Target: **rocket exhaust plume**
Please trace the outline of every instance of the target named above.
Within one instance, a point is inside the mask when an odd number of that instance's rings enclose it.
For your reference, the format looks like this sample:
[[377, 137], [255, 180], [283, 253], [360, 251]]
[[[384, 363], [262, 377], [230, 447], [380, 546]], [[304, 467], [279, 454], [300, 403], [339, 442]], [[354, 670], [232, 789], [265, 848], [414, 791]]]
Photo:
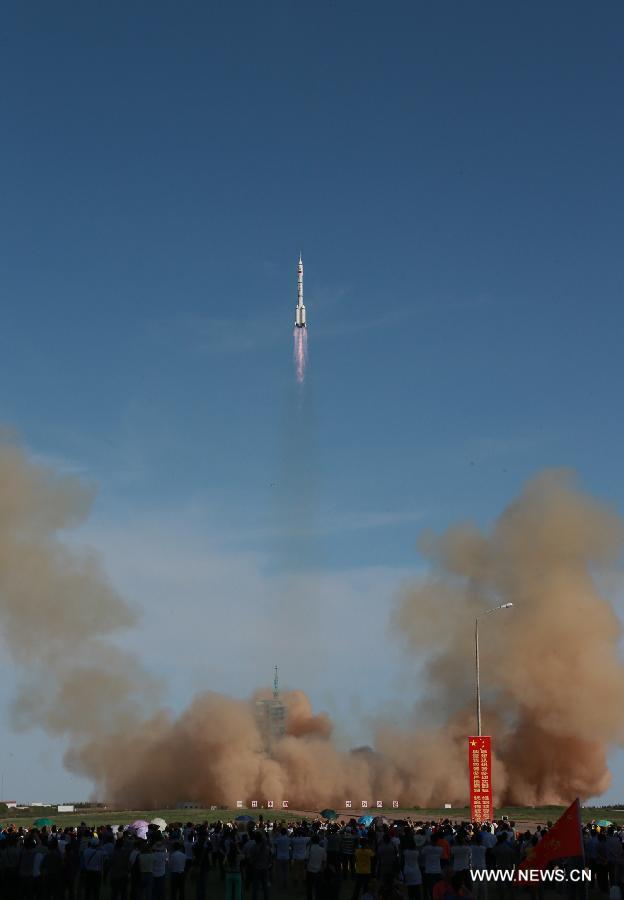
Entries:
[[294, 356], [296, 377], [297, 383], [301, 385], [304, 384], [307, 359], [307, 328], [296, 327], [294, 331]]
[[394, 619], [412, 653], [424, 661], [424, 703], [417, 708], [414, 721], [395, 727], [379, 724], [374, 747], [342, 752], [332, 740], [332, 721], [314, 713], [304, 693], [285, 691], [286, 733], [268, 754], [255, 713], [257, 698], [239, 701], [206, 690], [177, 716], [161, 707], [159, 686], [130, 655], [116, 648], [112, 638], [135, 623], [136, 612], [114, 591], [93, 554], [72, 550], [60, 539], [65, 530], [80, 523], [88, 513], [92, 495], [81, 483], [34, 464], [19, 447], [0, 441], [0, 624], [19, 684], [12, 719], [17, 728], [39, 727], [67, 739], [66, 767], [89, 777], [102, 798], [136, 808], [172, 805], [182, 799], [233, 806], [237, 799], [288, 799], [292, 809], [342, 805], [345, 799], [399, 799], [403, 805], [438, 806], [444, 799], [459, 805], [467, 800], [465, 738], [473, 729], [472, 627], [475, 614], [500, 602], [514, 602], [514, 611], [482, 627], [483, 726], [493, 735], [495, 802], [552, 803], [598, 794], [608, 786], [607, 751], [622, 740], [624, 720], [621, 710], [624, 670], [617, 651], [621, 625], [597, 585], [611, 571], [623, 545], [623, 525], [616, 515], [579, 492], [566, 474], [546, 473], [532, 481], [487, 533], [464, 525], [423, 543], [433, 574], [402, 597]]

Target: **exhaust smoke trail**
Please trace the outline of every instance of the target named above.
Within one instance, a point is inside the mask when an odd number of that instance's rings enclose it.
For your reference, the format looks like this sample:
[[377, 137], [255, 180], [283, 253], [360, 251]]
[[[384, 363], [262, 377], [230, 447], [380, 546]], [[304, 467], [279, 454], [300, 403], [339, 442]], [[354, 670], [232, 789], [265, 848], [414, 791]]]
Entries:
[[302, 385], [304, 383], [307, 359], [307, 328], [296, 327], [294, 330], [294, 358], [297, 383]]

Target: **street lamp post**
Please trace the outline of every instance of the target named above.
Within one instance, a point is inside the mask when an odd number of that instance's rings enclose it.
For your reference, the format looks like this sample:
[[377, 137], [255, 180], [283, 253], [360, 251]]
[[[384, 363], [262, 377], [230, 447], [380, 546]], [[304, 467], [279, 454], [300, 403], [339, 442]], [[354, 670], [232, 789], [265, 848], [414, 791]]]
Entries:
[[480, 678], [479, 645], [479, 619], [485, 616], [500, 610], [509, 608], [513, 606], [513, 602], [509, 602], [487, 610], [475, 618], [475, 658], [476, 680], [476, 697], [477, 719], [477, 733], [480, 737], [482, 733], [481, 722]]

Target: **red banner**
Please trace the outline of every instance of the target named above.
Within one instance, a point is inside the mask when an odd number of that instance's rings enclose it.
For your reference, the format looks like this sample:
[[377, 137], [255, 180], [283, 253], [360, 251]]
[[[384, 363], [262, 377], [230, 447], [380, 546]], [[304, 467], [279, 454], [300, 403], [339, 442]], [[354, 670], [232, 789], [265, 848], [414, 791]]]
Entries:
[[479, 822], [492, 821], [494, 814], [492, 798], [491, 759], [491, 738], [487, 736], [471, 736], [468, 740], [468, 757], [470, 790], [471, 820]]

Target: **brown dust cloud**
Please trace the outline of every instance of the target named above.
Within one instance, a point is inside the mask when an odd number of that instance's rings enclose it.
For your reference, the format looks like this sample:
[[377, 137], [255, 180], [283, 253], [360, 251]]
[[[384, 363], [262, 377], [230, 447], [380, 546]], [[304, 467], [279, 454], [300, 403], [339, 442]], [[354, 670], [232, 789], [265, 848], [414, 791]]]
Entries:
[[416, 667], [414, 695], [425, 697], [401, 726], [378, 725], [373, 748], [342, 751], [332, 738], [332, 721], [314, 712], [305, 694], [296, 690], [282, 694], [288, 710], [286, 734], [267, 755], [254, 717], [255, 696], [241, 701], [206, 690], [176, 716], [161, 704], [161, 686], [130, 654], [115, 647], [115, 638], [134, 626], [139, 614], [113, 589], [95, 554], [70, 548], [64, 535], [88, 516], [93, 495], [81, 482], [34, 463], [20, 447], [5, 439], [0, 445], [0, 626], [17, 685], [11, 716], [14, 728], [39, 728], [67, 739], [66, 768], [91, 779], [96, 797], [134, 808], [163, 807], [184, 800], [232, 806], [236, 799], [288, 799], [292, 807], [311, 809], [343, 804], [346, 798], [399, 799], [402, 805], [464, 804], [467, 798], [467, 735], [474, 731], [473, 627], [476, 614], [508, 601], [515, 607], [483, 620], [481, 631], [482, 669], [488, 673], [482, 715], [493, 738], [495, 802], [525, 804], [562, 803], [599, 794], [609, 786], [608, 751], [622, 742], [624, 670], [619, 653], [621, 626], [607, 595], [614, 588], [624, 535], [622, 519], [579, 489], [569, 472], [548, 471], [533, 478], [486, 532], [469, 523], [420, 539], [429, 574], [404, 591], [389, 614], [388, 655], [402, 646]]

